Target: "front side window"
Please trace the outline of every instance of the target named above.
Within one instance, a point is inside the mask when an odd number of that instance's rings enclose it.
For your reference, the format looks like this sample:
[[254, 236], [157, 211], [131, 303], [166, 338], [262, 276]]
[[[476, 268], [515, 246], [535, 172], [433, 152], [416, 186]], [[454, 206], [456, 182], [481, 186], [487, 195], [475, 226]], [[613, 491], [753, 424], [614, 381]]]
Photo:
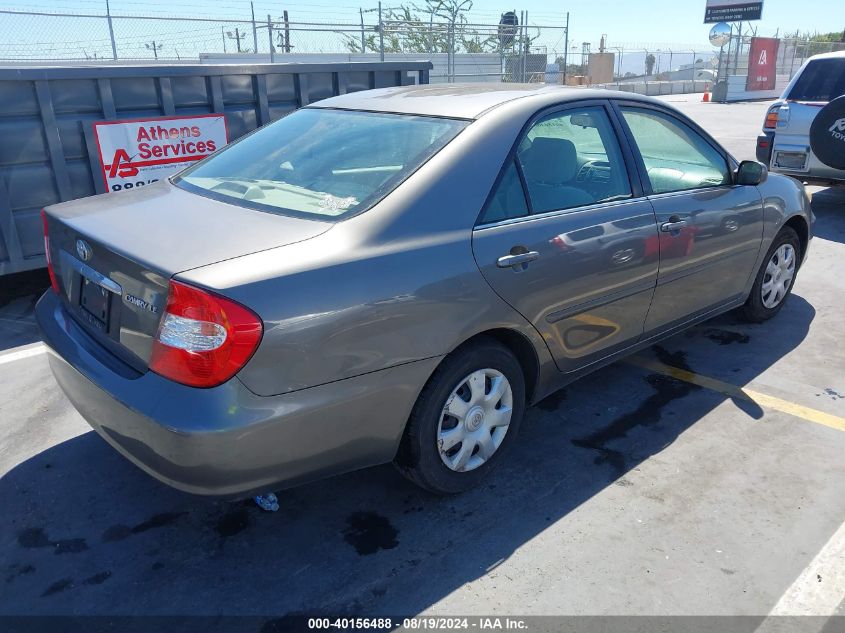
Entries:
[[642, 157], [653, 193], [663, 193], [730, 184], [731, 178], [725, 158], [699, 134], [673, 117], [653, 110], [623, 107], [622, 112]]
[[278, 213], [330, 219], [366, 210], [393, 189], [456, 136], [468, 123], [464, 121], [430, 117], [311, 108], [304, 108], [248, 136], [206, 160], [180, 173], [172, 182], [192, 191], [253, 208]]
[[590, 106], [557, 112], [544, 117], [532, 126], [518, 147], [517, 156], [523, 172], [533, 213], [565, 209], [630, 197], [631, 190], [621, 152], [608, 116], [602, 107]]

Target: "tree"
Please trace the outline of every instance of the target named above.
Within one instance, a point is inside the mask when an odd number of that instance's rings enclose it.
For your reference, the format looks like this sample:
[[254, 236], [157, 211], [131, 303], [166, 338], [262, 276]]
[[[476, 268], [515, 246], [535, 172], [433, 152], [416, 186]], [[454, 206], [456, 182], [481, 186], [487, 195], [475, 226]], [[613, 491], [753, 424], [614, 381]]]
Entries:
[[[449, 51], [475, 53], [498, 52], [499, 46], [497, 34], [480, 33], [467, 25], [466, 13], [474, 6], [472, 0], [426, 0], [424, 5], [406, 4], [384, 10], [382, 19], [384, 48], [385, 53], [444, 53]], [[379, 52], [379, 36], [377, 32], [365, 34], [363, 50], [361, 36], [344, 33], [345, 44], [350, 53]]]
[[651, 75], [653, 71], [656, 62], [656, 58], [653, 54], [649, 53], [645, 59], [645, 75]]

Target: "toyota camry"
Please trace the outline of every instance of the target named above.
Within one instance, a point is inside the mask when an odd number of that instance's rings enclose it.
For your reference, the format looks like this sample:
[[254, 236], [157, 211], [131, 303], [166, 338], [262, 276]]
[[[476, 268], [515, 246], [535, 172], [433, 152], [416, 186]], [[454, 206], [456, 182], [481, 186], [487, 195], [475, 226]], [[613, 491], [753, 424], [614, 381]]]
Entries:
[[46, 207], [43, 221], [52, 287], [40, 300], [36, 312], [56, 379], [75, 407], [105, 440], [136, 465], [171, 486], [197, 494], [236, 497], [284, 487], [389, 461], [414, 482], [437, 493], [457, 493], [476, 485], [506, 454], [517, 438], [525, 408], [584, 374], [729, 309], [754, 322], [771, 318], [784, 306], [811, 241], [813, 218], [802, 184], [752, 161], [738, 162], [694, 122], [661, 101], [627, 93], [536, 85], [410, 85], [348, 94], [313, 103], [241, 139], [168, 180], [127, 192], [101, 195]]

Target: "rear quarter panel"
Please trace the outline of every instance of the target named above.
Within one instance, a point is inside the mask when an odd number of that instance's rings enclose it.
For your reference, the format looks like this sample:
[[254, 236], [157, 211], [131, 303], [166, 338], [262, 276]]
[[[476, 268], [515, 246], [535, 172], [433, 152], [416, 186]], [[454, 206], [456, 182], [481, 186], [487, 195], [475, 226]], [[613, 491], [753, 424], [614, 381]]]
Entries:
[[495, 328], [514, 329], [530, 340], [540, 358], [541, 374], [551, 365], [547, 347], [534, 328], [492, 291], [478, 270], [471, 248], [472, 227], [515, 137], [528, 115], [503, 108], [469, 125], [455, 140], [370, 211], [340, 222], [324, 234], [307, 241], [184, 272], [177, 277], [222, 292], [254, 309], [264, 320], [265, 334], [257, 353], [238, 376], [248, 388], [258, 395], [273, 395], [339, 380], [421, 359], [445, 355], [476, 333]]

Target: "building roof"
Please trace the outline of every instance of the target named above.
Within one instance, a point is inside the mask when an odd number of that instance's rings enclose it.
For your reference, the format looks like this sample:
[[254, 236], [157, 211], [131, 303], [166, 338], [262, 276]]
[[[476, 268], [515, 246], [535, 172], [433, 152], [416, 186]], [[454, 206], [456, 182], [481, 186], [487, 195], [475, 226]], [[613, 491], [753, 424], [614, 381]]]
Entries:
[[309, 106], [435, 116], [469, 119], [475, 119], [491, 109], [518, 99], [530, 99], [540, 102], [598, 98], [619, 97], [650, 100], [627, 92], [623, 93], [601, 89], [592, 89], [540, 84], [493, 83], [456, 83], [452, 84], [433, 84], [402, 86], [355, 92], [325, 99]]

